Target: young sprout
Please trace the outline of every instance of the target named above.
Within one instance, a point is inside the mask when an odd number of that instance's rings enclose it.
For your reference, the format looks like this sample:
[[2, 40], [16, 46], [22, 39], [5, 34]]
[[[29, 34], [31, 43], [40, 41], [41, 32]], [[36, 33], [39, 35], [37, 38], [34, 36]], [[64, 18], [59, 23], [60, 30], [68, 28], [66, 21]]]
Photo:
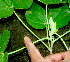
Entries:
[[54, 24], [52, 17], [50, 17], [49, 22], [51, 31], [51, 35], [53, 35], [56, 30], [56, 21]]

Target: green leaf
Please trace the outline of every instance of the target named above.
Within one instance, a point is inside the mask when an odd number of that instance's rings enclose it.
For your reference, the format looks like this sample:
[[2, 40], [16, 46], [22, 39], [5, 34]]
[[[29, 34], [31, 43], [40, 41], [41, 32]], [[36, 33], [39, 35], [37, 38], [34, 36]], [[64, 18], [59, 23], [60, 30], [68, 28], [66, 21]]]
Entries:
[[31, 26], [36, 29], [42, 29], [46, 27], [46, 25], [44, 24], [46, 21], [45, 11], [42, 7], [37, 4], [38, 3], [33, 2], [33, 4], [31, 8], [27, 11], [26, 12], [25, 16], [26, 16], [27, 21], [29, 24]]
[[8, 17], [12, 15], [14, 10], [12, 5], [10, 1], [11, 0], [0, 0], [0, 18], [4, 18]]
[[14, 11], [14, 7], [16, 9], [28, 9], [32, 4], [33, 0], [0, 0], [0, 18], [6, 18], [12, 15]]
[[65, 3], [68, 1], [66, 0], [62, 0], [64, 1], [60, 0], [37, 0], [45, 4], [54, 4]]
[[6, 53], [0, 53], [0, 62], [8, 62], [8, 52], [4, 52]]
[[13, 4], [15, 9], [26, 9], [30, 8], [30, 7], [32, 4], [33, 0], [11, 0], [11, 1]]
[[50, 19], [51, 16], [53, 20], [53, 22], [56, 22], [56, 29], [61, 28], [67, 24], [70, 20], [70, 16], [69, 9], [67, 5], [64, 5], [64, 6], [57, 8], [53, 9], [49, 9], [48, 19]]
[[4, 53], [5, 50], [9, 41], [10, 36], [10, 32], [8, 30], [4, 30], [2, 35], [0, 37], [0, 53]]
[[4, 54], [3, 61], [4, 62], [8, 62], [8, 54], [7, 50]]
[[3, 56], [1, 52], [0, 54], [0, 62], [4, 61], [3, 60]]
[[70, 9], [70, 0], [68, 0], [69, 6]]

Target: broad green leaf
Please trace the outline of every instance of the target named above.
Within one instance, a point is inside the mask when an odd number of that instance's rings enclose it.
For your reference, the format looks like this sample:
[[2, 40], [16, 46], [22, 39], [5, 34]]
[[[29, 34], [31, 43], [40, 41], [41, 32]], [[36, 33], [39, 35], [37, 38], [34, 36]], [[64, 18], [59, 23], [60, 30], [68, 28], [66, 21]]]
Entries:
[[3, 53], [5, 50], [9, 41], [10, 36], [10, 32], [8, 30], [4, 30], [2, 35], [0, 37], [0, 53]]
[[6, 53], [0, 53], [0, 62], [8, 62], [8, 52], [4, 52]]
[[46, 22], [45, 10], [40, 6], [36, 3], [34, 1], [33, 4], [31, 8], [27, 11], [26, 12], [25, 16], [26, 16], [27, 21], [29, 24], [31, 26], [36, 29], [42, 29], [46, 27], [44, 23]]
[[4, 62], [8, 62], [8, 54], [7, 50], [4, 54], [3, 61]]
[[0, 54], [0, 62], [4, 61], [3, 60], [3, 56], [1, 52]]
[[70, 9], [70, 0], [68, 0], [69, 6]]
[[64, 6], [57, 8], [53, 9], [49, 9], [48, 19], [50, 19], [51, 16], [53, 20], [53, 22], [56, 22], [56, 29], [61, 28], [67, 24], [70, 20], [70, 15], [68, 6], [65, 4]]
[[10, 0], [0, 0], [0, 18], [4, 18], [8, 17], [12, 15], [14, 10]]
[[54, 4], [65, 3], [68, 1], [66, 0], [37, 0], [45, 4]]
[[30, 8], [30, 7], [32, 4], [33, 0], [11, 0], [11, 1], [13, 4], [15, 9], [26, 9]]

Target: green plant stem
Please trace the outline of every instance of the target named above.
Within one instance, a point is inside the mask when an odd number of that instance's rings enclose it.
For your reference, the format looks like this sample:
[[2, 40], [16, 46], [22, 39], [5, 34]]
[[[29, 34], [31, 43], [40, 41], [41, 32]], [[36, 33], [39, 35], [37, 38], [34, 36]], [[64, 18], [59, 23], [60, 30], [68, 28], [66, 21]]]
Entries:
[[26, 48], [27, 47], [23, 47], [15, 51], [8, 53], [8, 55], [15, 53], [22, 50]]
[[[15, 51], [8, 53], [8, 55], [15, 53], [21, 50], [26, 48], [27, 47], [23, 47]], [[42, 41], [46, 39], [51, 40], [50, 38], [46, 37], [47, 38], [43, 38], [38, 40], [32, 43], [34, 44], [40, 41]], [[48, 48], [47, 45], [46, 47]]]
[[34, 44], [38, 42], [38, 41], [42, 41], [46, 39], [48, 40], [52, 40], [50, 38], [46, 37], [47, 38], [43, 38], [38, 40], [32, 43]]
[[50, 49], [50, 53], [52, 56], [52, 49], [53, 45], [52, 34], [50, 32], [50, 40], [51, 38], [50, 42], [51, 40]]
[[51, 40], [51, 49], [50, 54], [52, 54], [52, 35], [50, 36]]
[[18, 16], [14, 10], [14, 13], [22, 24], [34, 35], [37, 39], [41, 39], [31, 31], [24, 23]]
[[49, 47], [43, 42], [42, 41], [46, 39], [51, 40], [50, 38], [46, 37], [47, 38], [43, 38], [38, 40], [32, 43], [34, 44], [38, 42], [39, 41], [41, 41], [47, 48], [49, 51]]
[[61, 37], [61, 36], [56, 33], [54, 33], [58, 36], [59, 36], [63, 43], [67, 50], [68, 50], [68, 48], [64, 41]]
[[47, 25], [48, 25], [47, 13], [47, 4], [46, 7], [46, 24], [47, 22], [46, 26], [47, 36], [48, 38], [48, 29]]
[[[31, 31], [24, 23], [18, 16], [14, 10], [14, 12], [15, 14], [19, 20], [30, 32], [38, 39], [41, 39]], [[43, 40], [42, 43], [44, 44]]]
[[[48, 34], [49, 31], [49, 28], [48, 19], [47, 20], [47, 37], [50, 37], [48, 36], [49, 32]], [[50, 43], [48, 39], [48, 44], [50, 49]]]
[[[22, 24], [34, 35], [37, 39], [41, 39], [31, 31], [23, 22], [18, 16], [14, 10], [14, 13]], [[48, 50], [48, 46], [42, 41], [41, 41], [47, 48]]]
[[[68, 31], [62, 35], [60, 36], [62, 37], [66, 35], [66, 34], [70, 32], [70, 30]], [[53, 44], [57, 41], [60, 37], [59, 37], [53, 41]], [[55, 33], [54, 32], [54, 34], [55, 34]]]
[[[15, 53], [27, 47], [22, 47], [22, 48], [12, 52], [8, 53], [8, 55], [11, 54]], [[47, 38], [40, 39], [32, 43], [34, 44], [39, 41], [47, 39], [49, 40], [51, 39], [47, 37]], [[62, 35], [60, 36], [62, 37], [68, 33], [70, 32], [70, 30], [68, 31]], [[53, 44], [57, 41], [60, 37], [59, 37], [53, 41]], [[47, 48], [48, 48], [48, 47], [47, 46]]]
[[[46, 27], [47, 37], [50, 37], [48, 35], [49, 27], [47, 15], [47, 4], [46, 6], [46, 23], [47, 21]], [[50, 43], [48, 39], [48, 44], [50, 49]]]
[[[62, 37], [66, 35], [66, 34], [70, 32], [70, 30], [68, 31], [62, 35], [60, 36]], [[59, 37], [52, 42], [54, 43], [61, 37]], [[55, 33], [54, 32], [54, 34], [55, 34]]]

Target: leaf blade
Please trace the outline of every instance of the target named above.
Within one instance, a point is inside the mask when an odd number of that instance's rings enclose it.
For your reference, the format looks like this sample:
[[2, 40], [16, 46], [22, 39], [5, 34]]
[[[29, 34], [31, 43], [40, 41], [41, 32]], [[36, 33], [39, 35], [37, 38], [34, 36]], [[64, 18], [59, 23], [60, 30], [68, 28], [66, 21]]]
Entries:
[[63, 0], [37, 0], [45, 4], [54, 4], [65, 3], [67, 2], [67, 0], [61, 1]]
[[4, 18], [8, 17], [12, 15], [14, 10], [12, 4], [11, 6], [11, 2], [8, 0], [0, 0], [0, 18]]
[[32, 7], [27, 11], [26, 12], [25, 16], [26, 16], [27, 21], [29, 24], [31, 26], [36, 29], [42, 29], [46, 27], [46, 25], [44, 24], [46, 21], [45, 10], [40, 6], [36, 3], [33, 3]]
[[12, 3], [15, 9], [26, 9], [30, 8], [30, 7], [32, 4], [33, 0], [11, 0]]
[[7, 51], [4, 53], [0, 53], [0, 62], [8, 62], [8, 52]]
[[49, 9], [48, 20], [51, 16], [52, 17], [54, 22], [56, 22], [56, 29], [61, 28], [67, 24], [70, 20], [69, 16], [70, 17], [69, 9], [67, 5], [64, 5], [64, 6], [57, 8], [53, 9]]
[[0, 53], [4, 53], [5, 50], [9, 41], [10, 36], [10, 32], [8, 30], [4, 30], [2, 35], [0, 37]]

